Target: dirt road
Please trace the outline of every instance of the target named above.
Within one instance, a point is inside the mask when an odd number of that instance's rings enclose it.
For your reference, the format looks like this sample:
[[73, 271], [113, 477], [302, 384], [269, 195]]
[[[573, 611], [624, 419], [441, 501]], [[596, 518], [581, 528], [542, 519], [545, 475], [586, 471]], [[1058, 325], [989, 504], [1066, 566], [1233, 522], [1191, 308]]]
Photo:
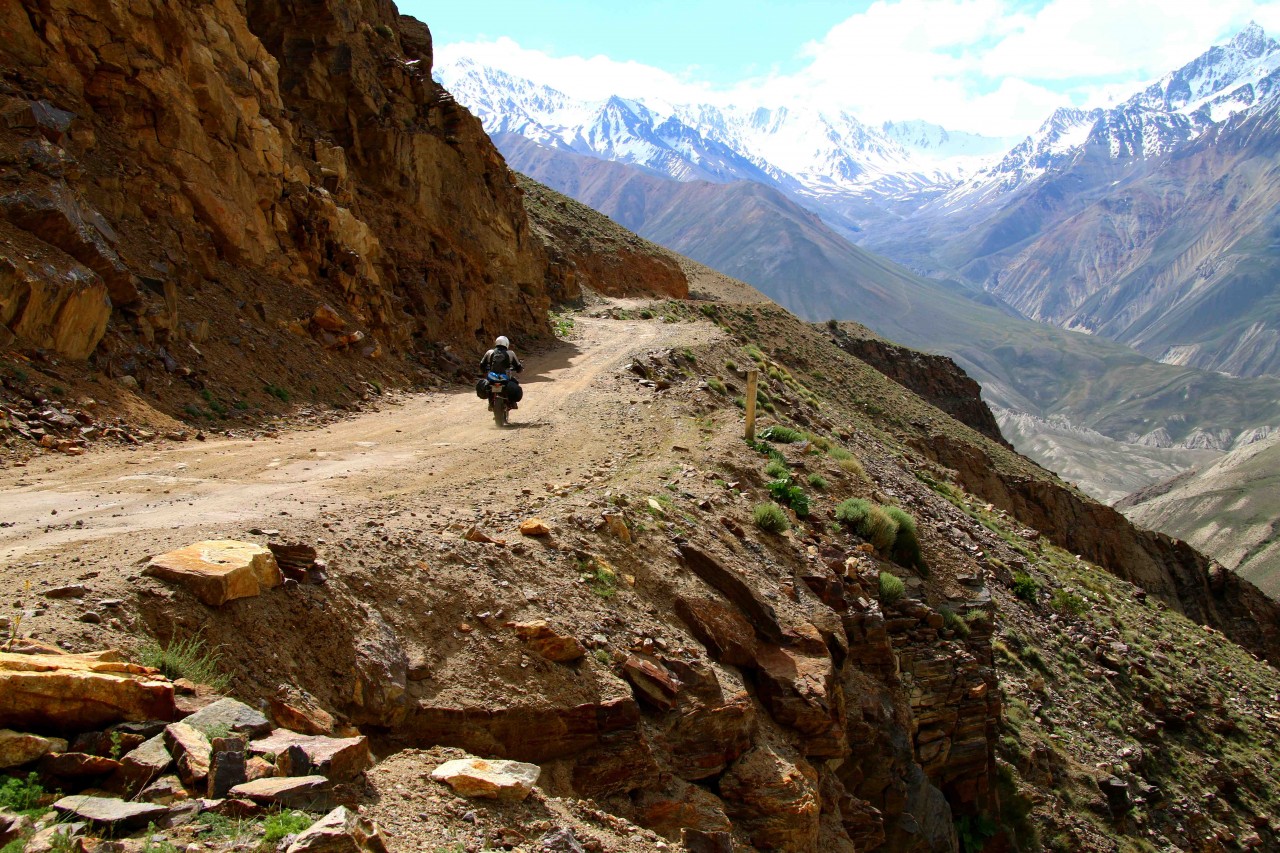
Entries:
[[228, 439], [104, 450], [82, 458], [44, 457], [0, 475], [0, 567], [39, 557], [64, 557], [86, 548], [100, 556], [115, 543], [124, 556], [155, 549], [158, 542], [180, 544], [253, 526], [272, 527], [272, 517], [313, 518], [322, 513], [350, 518], [384, 501], [462, 515], [490, 500], [617, 462], [627, 447], [651, 445], [663, 418], [650, 416], [651, 405], [632, 380], [618, 375], [631, 356], [649, 350], [707, 341], [718, 332], [711, 326], [578, 317], [571, 341], [526, 360], [525, 397], [507, 429], [496, 428], [482, 401], [469, 392], [415, 395], [384, 409], [321, 428], [286, 432], [272, 438]]

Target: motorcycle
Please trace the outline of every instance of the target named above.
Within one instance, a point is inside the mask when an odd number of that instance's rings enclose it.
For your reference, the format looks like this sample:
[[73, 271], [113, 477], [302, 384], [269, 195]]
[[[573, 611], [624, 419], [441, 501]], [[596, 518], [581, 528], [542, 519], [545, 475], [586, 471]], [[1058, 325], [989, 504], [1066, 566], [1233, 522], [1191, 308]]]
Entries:
[[489, 372], [487, 376], [489, 406], [493, 413], [495, 425], [500, 428], [509, 425], [509, 410], [517, 406], [513, 403], [509, 403], [507, 396], [506, 387], [508, 382], [514, 382], [514, 379], [505, 373]]

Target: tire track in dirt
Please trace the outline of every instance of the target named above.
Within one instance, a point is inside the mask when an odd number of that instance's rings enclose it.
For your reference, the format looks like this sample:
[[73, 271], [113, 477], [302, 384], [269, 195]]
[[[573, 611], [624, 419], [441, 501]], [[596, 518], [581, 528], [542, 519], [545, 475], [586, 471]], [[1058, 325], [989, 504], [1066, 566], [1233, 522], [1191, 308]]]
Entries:
[[579, 317], [572, 340], [526, 360], [525, 398], [506, 429], [497, 428], [473, 391], [414, 395], [380, 410], [320, 428], [288, 431], [271, 438], [219, 439], [136, 449], [114, 448], [79, 458], [41, 457], [25, 467], [0, 470], [0, 519], [10, 524], [0, 530], [0, 565], [40, 552], [73, 549], [98, 540], [149, 540], [163, 529], [165, 539], [184, 543], [226, 525], [271, 525], [271, 517], [314, 518], [322, 511], [350, 516], [367, 513], [382, 501], [432, 506], [469, 506], [501, 491], [517, 494], [628, 448], [651, 449], [663, 432], [663, 424], [643, 403], [600, 380], [646, 350], [691, 345], [719, 335], [711, 325]]

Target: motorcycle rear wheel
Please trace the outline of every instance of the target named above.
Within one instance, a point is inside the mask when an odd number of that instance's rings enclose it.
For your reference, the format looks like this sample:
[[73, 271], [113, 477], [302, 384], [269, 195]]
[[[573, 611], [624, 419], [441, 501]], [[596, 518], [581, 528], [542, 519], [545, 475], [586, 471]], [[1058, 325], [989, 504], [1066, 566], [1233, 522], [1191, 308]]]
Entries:
[[502, 396], [495, 396], [493, 400], [493, 412], [495, 425], [500, 428], [507, 424], [507, 401]]

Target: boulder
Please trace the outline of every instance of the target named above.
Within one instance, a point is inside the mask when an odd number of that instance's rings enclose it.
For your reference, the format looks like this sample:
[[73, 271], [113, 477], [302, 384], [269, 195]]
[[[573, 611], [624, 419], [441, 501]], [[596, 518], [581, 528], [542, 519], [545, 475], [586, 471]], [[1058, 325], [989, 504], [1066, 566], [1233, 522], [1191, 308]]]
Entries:
[[262, 590], [280, 586], [284, 578], [270, 550], [258, 544], [231, 540], [206, 540], [154, 557], [143, 571], [145, 575], [183, 584], [201, 601], [211, 606], [219, 606], [231, 600], [258, 595]]
[[212, 746], [204, 733], [184, 721], [166, 726], [164, 736], [165, 744], [174, 758], [179, 777], [190, 787], [202, 787], [209, 774], [212, 754]]
[[279, 756], [294, 748], [303, 752], [312, 773], [320, 774], [334, 781], [349, 781], [374, 764], [366, 736], [336, 738], [319, 735], [305, 735], [283, 729], [273, 730], [269, 737], [251, 742], [249, 748], [252, 753], [263, 755], [269, 754]]
[[622, 675], [633, 687], [637, 698], [657, 709], [663, 711], [672, 710], [676, 704], [676, 698], [682, 684], [665, 666], [655, 660], [631, 654], [622, 664]]
[[183, 722], [204, 732], [224, 728], [229, 732], [256, 737], [270, 732], [272, 728], [270, 721], [261, 713], [242, 702], [229, 697], [225, 697], [208, 705], [185, 718]]
[[519, 526], [519, 531], [522, 535], [534, 537], [548, 536], [551, 532], [551, 528], [548, 522], [540, 518], [534, 517], [522, 521]]
[[161, 733], [149, 739], [122, 757], [120, 770], [111, 786], [111, 790], [124, 790], [135, 791], [147, 785], [153, 780], [161, 776], [171, 765], [172, 757], [165, 745], [164, 733]]
[[31, 832], [34, 824], [30, 817], [0, 810], [0, 847], [6, 846], [10, 842]]
[[61, 779], [78, 779], [82, 780], [86, 777], [103, 776], [113, 773], [120, 769], [120, 762], [107, 757], [77, 752], [65, 752], [57, 754], [49, 754], [40, 760], [39, 771], [44, 775]]
[[536, 620], [528, 622], [509, 623], [516, 632], [517, 636], [541, 656], [554, 662], [565, 663], [572, 662], [585, 656], [586, 650], [575, 637], [560, 634], [553, 630], [545, 620]]
[[121, 799], [86, 795], [77, 795], [63, 798], [53, 804], [53, 809], [66, 817], [88, 821], [97, 824], [127, 828], [144, 826], [159, 819], [167, 813], [167, 807], [148, 803], [127, 802]]
[[[292, 690], [284, 696], [269, 699], [269, 709], [272, 716], [280, 727], [305, 734], [318, 735], [330, 735], [334, 733], [336, 723], [332, 715], [322, 707], [314, 697], [304, 691]], [[272, 728], [268, 725], [263, 731], [256, 731], [255, 735], [264, 734]]]
[[0, 652], [0, 725], [40, 731], [83, 731], [96, 729], [125, 720], [138, 721], [157, 719], [170, 720], [175, 716], [173, 685], [156, 670], [115, 659], [119, 653], [72, 655], [24, 654]]
[[309, 810], [328, 799], [329, 791], [328, 779], [317, 774], [301, 777], [278, 777], [261, 779], [233, 787], [229, 793], [231, 799], [247, 799], [262, 805], [278, 805], [288, 808], [301, 808]]
[[448, 761], [436, 768], [430, 775], [433, 780], [448, 784], [459, 795], [472, 798], [487, 798], [505, 801], [522, 801], [529, 795], [541, 772], [537, 765], [514, 761], [469, 758]]
[[36, 760], [52, 751], [53, 743], [51, 739], [32, 734], [21, 733], [8, 729], [0, 729], [0, 769], [20, 766]]
[[212, 756], [208, 777], [207, 796], [212, 799], [224, 798], [233, 787], [248, 781], [246, 763], [245, 740], [239, 736], [213, 738], [212, 743]]
[[164, 805], [171, 805], [177, 802], [190, 799], [190, 795], [180, 779], [174, 775], [166, 775], [158, 778], [144, 787], [137, 795], [137, 799], [147, 802]]
[[23, 853], [82, 853], [86, 851], [84, 836], [88, 827], [86, 821], [76, 821], [56, 824], [39, 829], [22, 847]]
[[343, 806], [339, 806], [299, 835], [287, 849], [286, 853], [386, 853], [386, 846], [376, 823]]

